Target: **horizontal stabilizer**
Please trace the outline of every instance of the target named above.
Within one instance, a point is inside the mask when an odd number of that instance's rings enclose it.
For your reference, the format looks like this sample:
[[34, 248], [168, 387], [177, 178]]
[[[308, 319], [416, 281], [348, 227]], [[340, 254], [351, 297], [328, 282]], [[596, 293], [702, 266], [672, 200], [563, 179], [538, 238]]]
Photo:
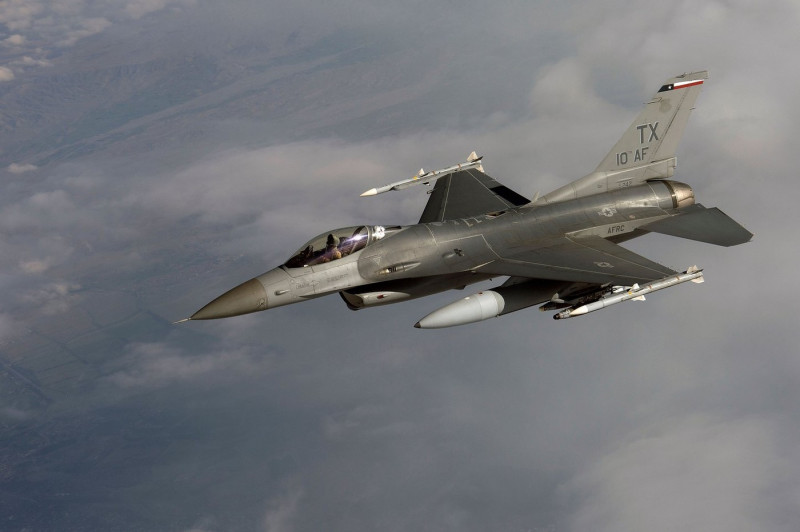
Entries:
[[717, 208], [708, 209], [699, 204], [696, 204], [683, 210], [681, 214], [645, 225], [640, 228], [644, 230], [728, 247], [748, 242], [754, 235]]

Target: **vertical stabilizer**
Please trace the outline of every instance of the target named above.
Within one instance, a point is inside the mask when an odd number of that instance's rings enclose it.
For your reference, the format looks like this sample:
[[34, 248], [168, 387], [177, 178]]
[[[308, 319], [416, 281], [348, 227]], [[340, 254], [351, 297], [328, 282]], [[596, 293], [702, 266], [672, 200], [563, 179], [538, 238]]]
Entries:
[[708, 75], [707, 70], [680, 75], [665, 81], [652, 99], [646, 103], [643, 109], [613, 148], [591, 174], [562, 187], [540, 198], [539, 202], [558, 202], [640, 184], [650, 179], [668, 178], [673, 175], [676, 164], [675, 153], [690, 113]]

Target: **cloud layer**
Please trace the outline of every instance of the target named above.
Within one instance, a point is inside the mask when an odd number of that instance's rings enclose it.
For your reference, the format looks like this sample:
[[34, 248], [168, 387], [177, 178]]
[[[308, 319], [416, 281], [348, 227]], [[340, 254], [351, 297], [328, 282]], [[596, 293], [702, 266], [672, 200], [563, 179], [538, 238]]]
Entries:
[[[259, 1], [225, 5], [144, 0], [135, 2], [5, 2], [0, 12], [7, 87], [24, 95], [22, 73], [43, 70], [123, 73], [125, 97], [94, 102], [97, 92], [68, 92], [87, 114], [35, 137], [33, 155], [8, 160], [0, 205], [0, 360], [15, 402], [0, 405], [9, 433], [8, 486], [2, 509], [30, 528], [67, 527], [215, 530], [414, 529], [629, 530], [682, 528], [789, 531], [797, 521], [798, 403], [796, 245], [794, 125], [800, 118], [792, 93], [799, 74], [791, 65], [799, 14], [793, 2], [728, 2], [626, 5], [479, 4], [418, 3], [411, 7], [355, 1], [335, 6], [309, 1], [265, 9]], [[462, 159], [473, 149], [484, 155], [486, 172], [526, 196], [547, 192], [592, 170], [664, 78], [702, 67], [711, 71], [679, 152], [679, 179], [691, 183], [703, 204], [719, 207], [757, 234], [752, 243], [729, 250], [655, 235], [625, 245], [671, 267], [704, 266], [708, 281], [562, 324], [532, 309], [469, 327], [433, 332], [410, 327], [419, 317], [466, 294], [454, 293], [353, 314], [335, 296], [232, 320], [170, 326], [226, 289], [280, 263], [304, 240], [331, 227], [370, 223], [414, 223], [427, 197], [418, 190], [360, 199], [360, 191]], [[2, 123], [12, 136], [38, 118], [22, 114]], [[164, 49], [194, 58], [185, 63], [163, 58]], [[90, 35], [103, 36], [102, 53], [87, 44]], [[155, 41], [131, 38], [137, 31], [164, 36]], [[123, 63], [128, 54], [149, 59], [133, 66]], [[146, 107], [166, 93], [184, 96]]]

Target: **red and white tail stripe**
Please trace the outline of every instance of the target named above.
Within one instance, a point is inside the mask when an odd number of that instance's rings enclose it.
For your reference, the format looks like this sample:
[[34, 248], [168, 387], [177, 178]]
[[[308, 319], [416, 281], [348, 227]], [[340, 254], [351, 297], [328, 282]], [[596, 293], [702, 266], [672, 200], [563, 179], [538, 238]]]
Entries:
[[705, 83], [703, 79], [698, 79], [687, 81], [677, 82], [665, 85], [660, 88], [658, 92], [663, 92], [667, 91], [676, 90], [689, 87]]

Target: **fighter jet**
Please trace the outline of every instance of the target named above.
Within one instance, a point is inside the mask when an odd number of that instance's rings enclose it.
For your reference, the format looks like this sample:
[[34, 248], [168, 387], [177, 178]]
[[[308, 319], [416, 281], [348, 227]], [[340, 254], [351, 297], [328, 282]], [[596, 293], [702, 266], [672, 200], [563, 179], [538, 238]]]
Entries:
[[251, 313], [338, 293], [348, 308], [356, 310], [410, 300], [496, 278], [508, 278], [501, 285], [458, 300], [423, 317], [414, 326], [418, 328], [441, 328], [481, 321], [537, 305], [544, 311], [557, 310], [554, 318], [563, 319], [586, 314], [629, 300], [642, 300], [646, 294], [689, 281], [702, 282], [703, 271], [694, 266], [680, 273], [623, 248], [620, 243], [653, 232], [724, 246], [747, 243], [754, 235], [717, 208], [707, 208], [696, 202], [691, 186], [672, 179], [676, 165], [676, 150], [693, 106], [708, 76], [706, 70], [680, 75], [665, 81], [593, 172], [531, 201], [485, 174], [481, 159], [473, 152], [466, 162], [431, 172], [421, 171], [412, 178], [365, 191], [365, 197], [422, 184], [434, 185], [417, 225], [364, 225], [328, 230], [306, 242], [281, 265], [226, 292], [183, 321], [224, 318]]

